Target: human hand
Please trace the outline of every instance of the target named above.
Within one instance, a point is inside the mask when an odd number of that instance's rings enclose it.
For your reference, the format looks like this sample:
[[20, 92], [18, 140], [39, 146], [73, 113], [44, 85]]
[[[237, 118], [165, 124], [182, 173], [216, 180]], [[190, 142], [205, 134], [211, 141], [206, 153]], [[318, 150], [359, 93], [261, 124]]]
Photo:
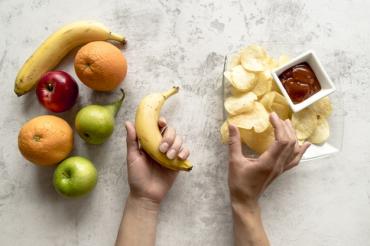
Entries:
[[[139, 147], [139, 145], [134, 125], [130, 122], [125, 122], [125, 125], [127, 133], [127, 160], [128, 180], [130, 187], [130, 195], [138, 199], [142, 199], [159, 204], [163, 199], [172, 186], [178, 173], [178, 172], [166, 168], [157, 163]], [[174, 159], [176, 156], [184, 160], [188, 158], [189, 154], [189, 150], [183, 146], [183, 142], [180, 136], [177, 136], [174, 128], [168, 127], [165, 119], [161, 117], [158, 122], [158, 125], [162, 133], [163, 138], [159, 148], [161, 152], [166, 154], [169, 159]]]
[[299, 145], [293, 128], [290, 120], [281, 120], [275, 112], [270, 115], [270, 122], [274, 128], [275, 140], [273, 144], [261, 155], [256, 159], [245, 157], [242, 152], [239, 129], [233, 125], [229, 125], [229, 176], [228, 180], [231, 202], [236, 204], [256, 206], [259, 198], [270, 183], [285, 171], [297, 166], [304, 153], [310, 145], [307, 141], [303, 145]]

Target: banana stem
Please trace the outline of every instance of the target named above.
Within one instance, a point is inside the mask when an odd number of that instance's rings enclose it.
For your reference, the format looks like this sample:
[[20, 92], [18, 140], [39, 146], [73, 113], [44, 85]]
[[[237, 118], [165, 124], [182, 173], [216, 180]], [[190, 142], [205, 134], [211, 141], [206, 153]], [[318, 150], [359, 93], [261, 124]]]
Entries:
[[124, 36], [122, 35], [120, 35], [116, 33], [110, 32], [109, 35], [110, 35], [109, 39], [117, 41], [123, 44], [127, 44], [125, 43], [127, 42]]
[[179, 91], [179, 86], [175, 86], [173, 87], [169, 90], [163, 93], [162, 94], [165, 99], [166, 99], [175, 94]]

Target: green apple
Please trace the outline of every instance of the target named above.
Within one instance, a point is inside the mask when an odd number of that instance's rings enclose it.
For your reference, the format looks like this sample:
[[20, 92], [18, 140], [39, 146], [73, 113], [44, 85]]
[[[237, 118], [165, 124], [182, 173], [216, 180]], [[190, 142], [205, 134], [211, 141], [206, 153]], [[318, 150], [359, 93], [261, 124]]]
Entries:
[[55, 189], [61, 194], [68, 197], [75, 197], [83, 195], [89, 193], [95, 186], [97, 182], [97, 171], [95, 167], [91, 161], [83, 157], [78, 156], [74, 156], [66, 159], [59, 164], [54, 173], [53, 182]]
[[75, 126], [79, 136], [83, 139], [88, 143], [93, 144], [101, 144], [107, 140], [111, 135], [114, 129], [115, 123], [115, 117], [119, 110], [121, 106], [125, 96], [124, 92], [121, 88], [122, 95], [121, 99], [113, 103], [106, 105], [90, 105], [86, 106], [80, 110], [77, 114], [75, 121]]

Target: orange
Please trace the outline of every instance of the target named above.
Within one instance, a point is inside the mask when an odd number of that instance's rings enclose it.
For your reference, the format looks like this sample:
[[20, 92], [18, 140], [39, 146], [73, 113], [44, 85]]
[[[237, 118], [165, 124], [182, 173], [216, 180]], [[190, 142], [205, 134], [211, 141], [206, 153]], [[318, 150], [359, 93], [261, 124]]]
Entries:
[[43, 115], [32, 119], [24, 124], [21, 129], [18, 136], [18, 146], [20, 151], [25, 158], [26, 159], [35, 164], [45, 166], [53, 165], [58, 163], [67, 157], [73, 148], [73, 131], [69, 124], [61, 118], [50, 115]]
[[98, 91], [113, 91], [122, 82], [126, 75], [127, 71], [127, 63], [125, 57], [118, 48], [110, 43], [103, 41], [97, 41], [88, 43], [77, 52], [74, 63], [75, 71], [79, 79], [86, 85], [92, 89]]

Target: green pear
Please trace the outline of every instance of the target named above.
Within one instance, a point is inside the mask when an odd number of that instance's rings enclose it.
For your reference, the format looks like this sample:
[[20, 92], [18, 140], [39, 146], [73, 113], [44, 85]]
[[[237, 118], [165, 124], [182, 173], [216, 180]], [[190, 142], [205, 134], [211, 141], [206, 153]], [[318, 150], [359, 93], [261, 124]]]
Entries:
[[124, 90], [121, 88], [122, 96], [118, 101], [105, 105], [89, 105], [82, 108], [77, 114], [75, 121], [75, 126], [78, 133], [80, 137], [90, 144], [102, 144], [110, 137], [113, 132], [115, 124], [115, 117], [119, 110], [124, 100], [125, 96]]

